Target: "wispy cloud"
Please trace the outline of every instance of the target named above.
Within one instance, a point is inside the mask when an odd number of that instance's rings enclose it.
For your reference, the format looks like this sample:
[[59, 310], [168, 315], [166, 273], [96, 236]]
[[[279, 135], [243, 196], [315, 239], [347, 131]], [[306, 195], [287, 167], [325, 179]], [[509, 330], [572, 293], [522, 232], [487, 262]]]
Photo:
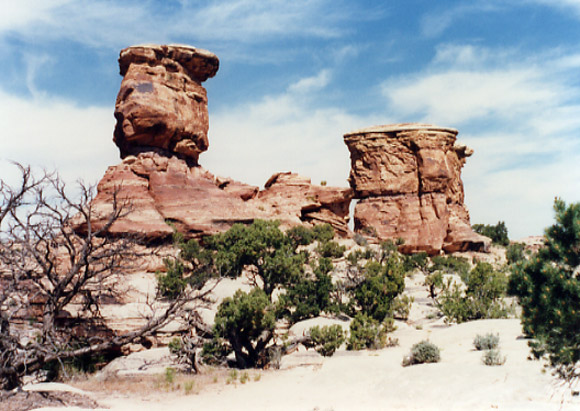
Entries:
[[114, 120], [111, 107], [102, 108], [98, 107], [80, 108], [70, 102], [49, 98], [41, 94], [34, 98], [21, 98], [4, 93], [0, 89], [0, 138], [2, 142], [2, 150], [0, 156], [0, 175], [8, 175], [14, 170], [8, 161], [16, 161], [52, 170], [57, 170], [68, 183], [81, 179], [93, 184], [103, 174], [107, 167], [119, 161], [118, 151], [112, 142], [112, 135]]
[[319, 90], [327, 86], [330, 80], [330, 70], [326, 69], [319, 72], [316, 76], [304, 78], [291, 85], [288, 90], [294, 93], [308, 93]]
[[22, 0], [4, 10], [0, 19], [0, 35], [16, 34], [21, 38], [35, 42], [66, 39], [92, 46], [121, 47], [138, 42], [148, 41], [159, 42], [178, 41], [183, 37], [205, 41], [225, 41], [237, 43], [250, 42], [264, 42], [280, 36], [317, 37], [326, 38], [338, 36], [341, 31], [340, 22], [349, 16], [346, 3], [327, 0], [298, 0], [291, 2], [279, 0], [254, 1], [246, 0], [184, 1], [176, 7], [164, 2], [146, 2], [131, 0], [119, 3], [101, 0]]
[[[521, 126], [534, 122], [537, 129], [539, 120], [547, 112], [571, 111], [570, 102], [580, 97], [580, 88], [575, 81], [575, 74], [580, 67], [580, 59], [577, 52], [557, 50], [530, 56], [523, 55], [516, 50], [494, 49], [469, 45], [445, 45], [439, 47], [431, 64], [421, 71], [389, 79], [382, 84], [382, 92], [389, 101], [389, 108], [402, 117], [417, 117], [424, 121], [440, 121], [458, 126], [493, 116], [495, 123], [499, 120]], [[549, 65], [543, 63], [547, 60], [551, 61]]]
[[487, 0], [483, 1], [472, 1], [467, 4], [461, 3], [450, 8], [442, 9], [439, 12], [431, 10], [429, 13], [424, 15], [421, 20], [421, 28], [422, 34], [428, 37], [436, 37], [440, 35], [458, 20], [466, 17], [474, 13], [491, 12], [495, 12], [501, 10], [502, 8], [498, 2], [493, 0], [492, 1]]
[[571, 11], [575, 13], [580, 18], [580, 0], [527, 0], [527, 3], [534, 3], [544, 5], [549, 7], [553, 7], [558, 8], [564, 11]]

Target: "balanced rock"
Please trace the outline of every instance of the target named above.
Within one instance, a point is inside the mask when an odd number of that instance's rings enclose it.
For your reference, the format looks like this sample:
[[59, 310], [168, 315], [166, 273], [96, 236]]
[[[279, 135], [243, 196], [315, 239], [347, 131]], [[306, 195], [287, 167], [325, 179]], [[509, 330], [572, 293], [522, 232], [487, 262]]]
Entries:
[[430, 254], [436, 254], [442, 251], [487, 250], [490, 244], [489, 239], [471, 231], [468, 212], [464, 205], [464, 192], [460, 174], [466, 158], [474, 152], [470, 148], [456, 143], [457, 130], [424, 124], [411, 123], [371, 127], [345, 134], [344, 139], [351, 154], [351, 169], [349, 181], [356, 198], [360, 199], [355, 208], [354, 220], [355, 232], [371, 234], [382, 240], [403, 238], [404, 244], [399, 248], [404, 252], [424, 251]]
[[[207, 51], [187, 46], [151, 46], [132, 46], [121, 51], [119, 60], [122, 82], [115, 108], [116, 126], [113, 139], [121, 151], [122, 163], [109, 168], [97, 188], [97, 195], [93, 202], [93, 227], [101, 227], [105, 224], [115, 202], [124, 204], [129, 212], [123, 214], [108, 230], [114, 234], [134, 234], [151, 241], [168, 239], [175, 228], [191, 239], [226, 231], [236, 222], [250, 223], [255, 219], [275, 219], [280, 221], [282, 229], [302, 224], [330, 223], [341, 236], [349, 235], [348, 212], [353, 190], [348, 188], [313, 186], [309, 179], [290, 173], [277, 173], [265, 184], [265, 190], [227, 178], [216, 177], [198, 165], [199, 154], [208, 148], [208, 127], [207, 94], [201, 83], [217, 73], [219, 62], [215, 55]], [[80, 231], [87, 227], [77, 226]]]
[[207, 150], [209, 145], [208, 136], [209, 120], [207, 106], [207, 93], [201, 83], [216, 74], [219, 67], [219, 59], [208, 51], [187, 46], [173, 45], [166, 46], [148, 45], [130, 47], [121, 51], [119, 60], [120, 72], [123, 77], [115, 108], [115, 115], [117, 123], [114, 133], [114, 141], [120, 150], [122, 158], [153, 147], [164, 149], [181, 155], [196, 164], [200, 153]]

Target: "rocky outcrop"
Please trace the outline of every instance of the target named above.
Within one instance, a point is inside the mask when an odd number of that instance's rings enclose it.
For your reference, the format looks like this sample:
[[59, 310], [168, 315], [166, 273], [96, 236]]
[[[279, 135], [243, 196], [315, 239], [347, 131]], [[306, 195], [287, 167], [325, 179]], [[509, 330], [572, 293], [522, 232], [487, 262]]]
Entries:
[[259, 209], [264, 209], [269, 219], [276, 219], [281, 221], [283, 225], [289, 227], [295, 225], [306, 223], [313, 225], [327, 223], [331, 224], [339, 235], [346, 236], [351, 233], [348, 227], [349, 215], [349, 208], [353, 193], [350, 188], [330, 187], [312, 185], [310, 179], [294, 173], [286, 172], [274, 174], [266, 183], [264, 190], [259, 192], [252, 204]]
[[456, 143], [457, 130], [416, 123], [377, 126], [345, 134], [344, 139], [351, 154], [351, 169], [349, 181], [359, 201], [354, 210], [355, 232], [371, 234], [382, 240], [402, 238], [405, 243], [400, 247], [403, 252], [425, 251], [430, 254], [436, 254], [442, 251], [484, 250], [489, 248], [490, 240], [471, 231], [468, 212], [464, 205], [464, 192], [460, 174], [466, 158], [473, 153], [471, 149]]
[[178, 153], [196, 164], [200, 153], [208, 149], [208, 134], [209, 120], [207, 106], [207, 93], [201, 83], [216, 74], [219, 66], [219, 60], [214, 54], [207, 51], [186, 46], [169, 45], [171, 46], [132, 46], [121, 51], [119, 60], [121, 76], [124, 76], [115, 106], [115, 116], [117, 123], [114, 133], [114, 141], [120, 149], [122, 158], [155, 147]]
[[279, 220], [282, 228], [303, 224], [330, 223], [340, 235], [348, 235], [348, 211], [352, 193], [352, 189], [313, 186], [309, 179], [290, 173], [277, 173], [265, 184], [265, 190], [227, 178], [216, 177], [198, 164], [199, 154], [208, 148], [208, 127], [207, 94], [201, 83], [216, 74], [219, 64], [217, 57], [210, 52], [186, 46], [151, 46], [132, 46], [121, 51], [119, 61], [122, 81], [115, 108], [116, 126], [113, 139], [121, 151], [122, 163], [109, 168], [97, 188], [98, 193], [93, 203], [94, 213], [93, 226], [102, 225], [115, 200], [122, 201], [131, 211], [115, 222], [109, 231], [115, 234], [136, 234], [150, 241], [164, 240], [170, 237], [174, 227], [189, 237], [200, 237], [224, 231], [237, 222], [249, 223], [258, 218]]
[[235, 223], [251, 223], [255, 218], [279, 220], [282, 228], [303, 224], [330, 223], [340, 235], [348, 235], [348, 209], [352, 195], [352, 189], [313, 186], [308, 179], [292, 173], [278, 173], [271, 177], [264, 190], [229, 179], [219, 178], [199, 166], [190, 166], [187, 161], [176, 156], [167, 156], [154, 151], [148, 151], [135, 156], [127, 156], [121, 164], [109, 168], [97, 188], [98, 193], [93, 203], [96, 215], [102, 216], [92, 224], [103, 223], [107, 212], [111, 210], [114, 197], [130, 205], [131, 212], [121, 218], [111, 227], [110, 232], [117, 234], [135, 234], [151, 241], [169, 238], [173, 231], [172, 225], [188, 237], [194, 238], [225, 231]]

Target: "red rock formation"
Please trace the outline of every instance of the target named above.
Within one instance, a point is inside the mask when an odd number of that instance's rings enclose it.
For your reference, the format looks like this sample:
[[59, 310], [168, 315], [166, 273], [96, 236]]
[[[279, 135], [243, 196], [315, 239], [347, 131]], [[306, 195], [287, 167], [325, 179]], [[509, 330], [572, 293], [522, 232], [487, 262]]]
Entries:
[[349, 181], [355, 192], [355, 197], [361, 199], [355, 209], [355, 232], [372, 233], [382, 240], [402, 238], [406, 241], [400, 249], [404, 252], [425, 251], [430, 254], [436, 254], [443, 250], [449, 252], [464, 250], [485, 250], [489, 248], [490, 240], [473, 232], [469, 223], [469, 214], [463, 203], [464, 193], [460, 173], [466, 159], [473, 151], [456, 143], [457, 130], [422, 124], [396, 124], [369, 128], [345, 134], [344, 139], [351, 153], [351, 170]]
[[173, 230], [169, 222], [188, 237], [199, 237], [225, 231], [236, 222], [251, 223], [255, 218], [280, 220], [282, 229], [301, 224], [330, 223], [340, 235], [348, 235], [348, 209], [352, 195], [352, 189], [314, 186], [307, 179], [292, 173], [279, 173], [271, 177], [264, 190], [259, 192], [258, 187], [251, 186], [228, 179], [216, 177], [199, 166], [189, 166], [186, 160], [173, 156], [169, 157], [153, 151], [126, 157], [121, 164], [109, 168], [97, 188], [99, 192], [93, 203], [97, 214], [103, 216], [110, 210], [115, 190], [118, 198], [131, 204], [132, 211], [113, 225], [109, 231], [119, 234], [133, 233], [151, 240], [170, 238]]
[[348, 227], [349, 213], [349, 207], [353, 193], [350, 188], [316, 186], [311, 184], [311, 180], [294, 173], [275, 173], [266, 183], [263, 191], [259, 192], [257, 198], [251, 202], [256, 207], [265, 211], [270, 219], [280, 220], [283, 226], [288, 227], [302, 223], [319, 224], [327, 223], [331, 224], [339, 235], [346, 236], [350, 234]]
[[121, 51], [119, 62], [123, 79], [116, 103], [115, 116], [117, 120], [114, 136], [115, 143], [119, 146], [123, 163], [109, 168], [98, 186], [98, 193], [93, 203], [95, 210], [94, 225], [104, 224], [104, 218], [111, 209], [114, 196], [131, 205], [132, 211], [114, 224], [110, 231], [119, 234], [131, 233], [140, 235], [149, 240], [167, 239], [173, 234], [169, 222], [189, 237], [198, 237], [224, 231], [237, 222], [250, 222], [257, 218], [279, 220], [283, 229], [300, 224], [331, 223], [339, 234], [348, 235], [348, 210], [352, 194], [352, 189], [312, 186], [310, 180], [291, 173], [276, 173], [266, 184], [265, 190], [226, 178], [216, 177], [198, 165], [198, 155], [208, 148], [208, 119], [206, 91], [200, 84], [217, 73], [219, 63], [217, 57], [210, 52], [186, 46], [134, 46]]
[[215, 55], [207, 51], [186, 46], [133, 46], [121, 51], [119, 61], [121, 75], [124, 76], [115, 107], [115, 115], [117, 122], [114, 134], [114, 141], [120, 149], [122, 158], [152, 147], [162, 148], [189, 158], [196, 164], [200, 153], [207, 150], [209, 144], [207, 135], [209, 124], [207, 105], [207, 94], [201, 83], [216, 74], [219, 66], [219, 60]]

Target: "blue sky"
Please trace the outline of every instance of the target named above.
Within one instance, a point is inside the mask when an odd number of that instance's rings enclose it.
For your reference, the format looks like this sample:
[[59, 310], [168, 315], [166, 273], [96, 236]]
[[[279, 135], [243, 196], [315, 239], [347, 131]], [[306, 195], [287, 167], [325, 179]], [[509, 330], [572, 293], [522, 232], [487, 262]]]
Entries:
[[68, 183], [79, 179], [96, 184], [108, 166], [119, 163], [118, 151], [112, 142], [114, 102], [120, 83], [117, 60], [120, 48], [143, 43], [183, 43], [210, 50], [218, 55], [221, 65], [218, 75], [204, 84], [208, 91], [210, 118], [210, 150], [200, 156], [200, 164], [214, 173], [261, 186], [276, 171], [293, 171], [311, 177], [314, 183], [324, 180], [333, 185], [346, 186], [350, 161], [341, 135], [354, 129], [379, 124], [417, 121], [458, 128], [460, 141], [476, 149], [462, 172], [472, 223], [506, 222], [512, 238], [538, 234], [553, 221], [552, 205], [555, 195], [569, 202], [580, 202], [580, 0], [473, 0], [469, 1], [395, 0], [387, 2], [343, 0], [218, 0], [212, 1], [190, 0], [0, 0], [0, 176], [11, 181], [15, 174], [9, 160], [57, 170]]

